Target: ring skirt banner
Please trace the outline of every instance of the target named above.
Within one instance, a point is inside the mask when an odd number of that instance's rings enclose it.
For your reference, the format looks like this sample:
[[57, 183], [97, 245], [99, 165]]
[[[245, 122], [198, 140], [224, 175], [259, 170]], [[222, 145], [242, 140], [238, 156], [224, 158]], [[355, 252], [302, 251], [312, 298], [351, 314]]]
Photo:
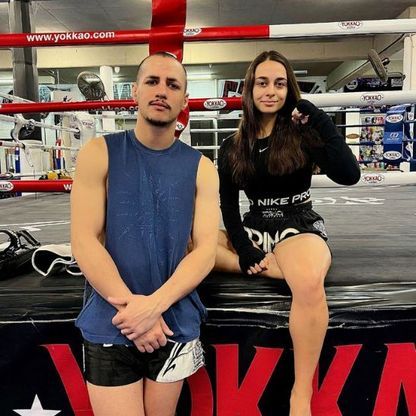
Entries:
[[[293, 353], [288, 330], [290, 299], [288, 288], [283, 282], [221, 274], [210, 274], [199, 290], [210, 314], [202, 329], [202, 339], [206, 353], [206, 366], [188, 380], [182, 393], [177, 414], [183, 416], [258, 416], [287, 415], [291, 385], [293, 381]], [[416, 282], [371, 282], [347, 285], [332, 282], [327, 285], [327, 294], [330, 311], [330, 323], [314, 384], [313, 414], [321, 416], [379, 416], [416, 415]], [[81, 337], [73, 322], [82, 304], [83, 278], [57, 275], [43, 279], [32, 274], [1, 281], [0, 328], [0, 372], [2, 379], [0, 386], [0, 412], [2, 416], [16, 415], [23, 409], [44, 409], [59, 415], [92, 415], [82, 374], [82, 356]]]

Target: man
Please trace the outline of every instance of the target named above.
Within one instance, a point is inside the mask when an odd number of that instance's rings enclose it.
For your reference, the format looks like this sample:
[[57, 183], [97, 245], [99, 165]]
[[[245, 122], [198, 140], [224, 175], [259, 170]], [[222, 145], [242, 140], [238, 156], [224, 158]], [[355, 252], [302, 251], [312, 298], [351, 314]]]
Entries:
[[[140, 65], [133, 94], [139, 108], [136, 129], [90, 140], [78, 154], [77, 168], [71, 195], [71, 239], [73, 253], [91, 288], [77, 322], [85, 340], [85, 371], [90, 398], [95, 416], [174, 416], [184, 379], [203, 365], [202, 349], [198, 340], [200, 324], [206, 312], [195, 290], [214, 265], [219, 221], [217, 172], [213, 164], [194, 149], [174, 138], [176, 119], [187, 104], [185, 68], [170, 53], [160, 52], [146, 58]], [[192, 239], [192, 251], [187, 253], [187, 243]]]

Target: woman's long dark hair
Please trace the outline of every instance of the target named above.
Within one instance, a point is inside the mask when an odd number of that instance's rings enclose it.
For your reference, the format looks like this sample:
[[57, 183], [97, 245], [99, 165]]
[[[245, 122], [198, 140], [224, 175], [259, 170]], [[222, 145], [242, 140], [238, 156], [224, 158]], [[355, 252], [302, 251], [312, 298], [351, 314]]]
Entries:
[[291, 114], [300, 98], [300, 90], [293, 70], [288, 60], [278, 52], [273, 50], [263, 52], [255, 58], [248, 68], [245, 78], [242, 102], [243, 115], [237, 132], [234, 137], [234, 144], [230, 159], [233, 179], [238, 185], [244, 185], [255, 172], [252, 154], [256, 141], [261, 131], [261, 113], [254, 104], [253, 95], [253, 89], [255, 81], [255, 72], [258, 65], [267, 60], [275, 61], [282, 64], [286, 68], [288, 90], [286, 100], [284, 105], [277, 115], [269, 140], [268, 170], [271, 175], [279, 175], [288, 174], [304, 166], [307, 162], [307, 157], [302, 147], [309, 138], [316, 142], [316, 136], [309, 128], [301, 127], [291, 121]]

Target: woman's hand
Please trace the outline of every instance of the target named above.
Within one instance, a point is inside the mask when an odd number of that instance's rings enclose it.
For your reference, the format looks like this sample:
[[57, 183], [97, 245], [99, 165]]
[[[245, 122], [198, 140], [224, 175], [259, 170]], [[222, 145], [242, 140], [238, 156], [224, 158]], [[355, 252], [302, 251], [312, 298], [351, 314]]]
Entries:
[[299, 112], [297, 108], [295, 108], [292, 113], [292, 121], [296, 123], [297, 124], [301, 123], [302, 124], [306, 124], [309, 120], [309, 115], [306, 115], [300, 112]]
[[267, 269], [268, 263], [267, 259], [265, 258], [266, 254], [260, 249], [256, 247], [252, 246], [247, 246], [240, 250], [238, 254], [239, 256], [239, 263], [242, 273], [250, 275], [260, 273], [264, 270]]
[[297, 102], [296, 107], [292, 113], [292, 119], [295, 123], [299, 123], [304, 124], [308, 123], [310, 117], [317, 115], [320, 111], [314, 104], [307, 100], [303, 99], [302, 99]]

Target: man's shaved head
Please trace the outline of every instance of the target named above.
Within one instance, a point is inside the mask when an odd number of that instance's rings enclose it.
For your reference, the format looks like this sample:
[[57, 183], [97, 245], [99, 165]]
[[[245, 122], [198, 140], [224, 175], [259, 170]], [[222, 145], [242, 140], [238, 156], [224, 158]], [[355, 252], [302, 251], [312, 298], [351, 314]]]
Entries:
[[137, 74], [137, 81], [138, 81], [141, 75], [142, 69], [143, 67], [146, 63], [146, 61], [153, 57], [158, 56], [174, 60], [182, 67], [184, 73], [185, 79], [185, 90], [186, 92], [187, 82], [187, 72], [184, 66], [177, 58], [174, 54], [169, 52], [163, 51], [159, 51], [157, 52], [152, 54], [144, 58], [140, 63], [138, 67]]

